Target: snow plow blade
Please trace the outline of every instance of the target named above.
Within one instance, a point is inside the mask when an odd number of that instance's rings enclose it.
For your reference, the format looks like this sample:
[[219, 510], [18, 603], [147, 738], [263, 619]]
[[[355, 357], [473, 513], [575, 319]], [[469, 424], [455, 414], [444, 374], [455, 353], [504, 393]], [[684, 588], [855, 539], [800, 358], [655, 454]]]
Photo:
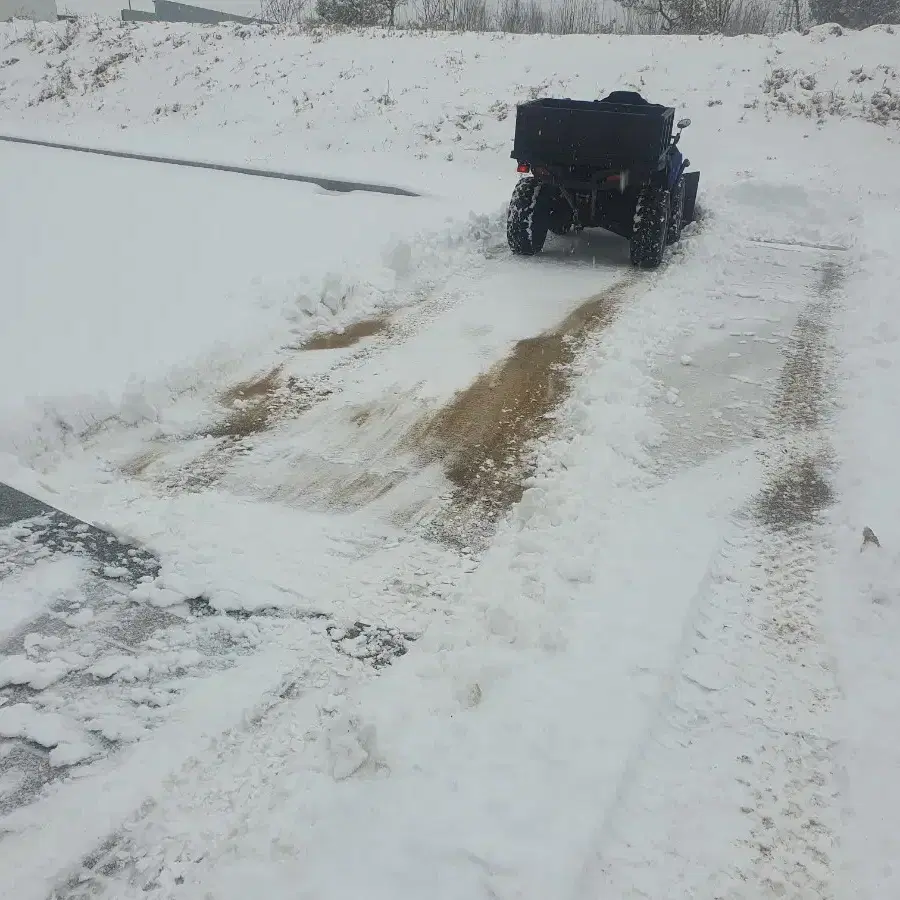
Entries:
[[694, 221], [696, 201], [699, 183], [700, 172], [688, 172], [684, 174], [685, 184], [685, 195], [683, 213], [683, 221], [685, 225], [689, 224]]

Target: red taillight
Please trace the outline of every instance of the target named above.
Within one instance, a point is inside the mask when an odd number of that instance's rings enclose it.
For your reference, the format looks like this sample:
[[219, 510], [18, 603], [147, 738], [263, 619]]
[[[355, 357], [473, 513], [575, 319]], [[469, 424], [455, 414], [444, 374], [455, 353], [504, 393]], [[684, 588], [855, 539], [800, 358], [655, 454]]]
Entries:
[[621, 180], [621, 175], [619, 174], [616, 174], [608, 176], [606, 180], [612, 182], [617, 182]]
[[529, 164], [522, 163], [517, 166], [517, 173], [526, 173], [530, 172], [530, 168]]

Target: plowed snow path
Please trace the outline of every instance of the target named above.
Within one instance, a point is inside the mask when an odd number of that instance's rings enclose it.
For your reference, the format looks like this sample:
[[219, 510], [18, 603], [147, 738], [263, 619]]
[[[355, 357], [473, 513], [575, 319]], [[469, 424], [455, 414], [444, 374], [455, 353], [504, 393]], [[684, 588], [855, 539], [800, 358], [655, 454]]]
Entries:
[[[663, 882], [673, 895], [745, 900], [760, 898], [834, 898], [842, 807], [838, 766], [832, 754], [833, 711], [840, 692], [835, 663], [825, 641], [823, 608], [815, 570], [826, 539], [817, 527], [818, 514], [832, 502], [827, 473], [829, 449], [825, 427], [832, 362], [828, 328], [835, 303], [841, 302], [842, 259], [825, 250], [807, 257], [822, 259], [788, 343], [766, 419], [757, 421], [767, 473], [763, 488], [735, 517], [722, 542], [686, 628], [682, 655], [672, 670], [652, 726], [610, 812], [599, 851], [586, 870], [585, 895], [619, 898], [653, 898]], [[723, 426], [733, 440], [734, 425]]]
[[[151, 511], [170, 585], [203, 584], [213, 602], [242, 616], [255, 641], [218, 672], [193, 672], [182, 703], [135, 743], [12, 817], [2, 877], [25, 899], [66, 898], [239, 898], [250, 890], [339, 900], [364, 887], [375, 897], [657, 896], [661, 866], [673, 885], [749, 900], [761, 891], [828, 891], [836, 809], [825, 719], [837, 686], [819, 637], [815, 591], [808, 576], [816, 540], [812, 511], [827, 498], [818, 487], [827, 308], [835, 299], [828, 262], [841, 256], [820, 237], [831, 210], [827, 195], [794, 195], [803, 223], [764, 215], [780, 188], [750, 181], [723, 193], [718, 231], [697, 233], [656, 276], [618, 266], [623, 245], [599, 236], [555, 242], [544, 259], [494, 258], [452, 278], [421, 304], [346, 337], [285, 349], [277, 365], [242, 385], [218, 385], [222, 397], [243, 400], [200, 440], [182, 425], [162, 441], [150, 429], [114, 430], [92, 437], [85, 454], [132, 470], [132, 482], [114, 484], [135, 531]], [[486, 471], [494, 434], [483, 419], [509, 422], [496, 467], [504, 474], [520, 436], [523, 464], [533, 451], [549, 482], [511, 509], [513, 524], [483, 558], [432, 542], [424, 523], [454, 502], [454, 462], [463, 448]], [[366, 664], [355, 619], [425, 636], [382, 677]], [[469, 435], [442, 455], [418, 458], [424, 433]], [[753, 453], [779, 460], [785, 447], [802, 465], [758, 472]], [[778, 227], [819, 237], [819, 247], [784, 248]], [[180, 646], [202, 648], [201, 622], [178, 629]], [[360, 871], [341, 865], [349, 840], [359, 858]], [[218, 694], [247, 712], [227, 715], [213, 699]], [[102, 787], [102, 815], [82, 812]], [[564, 383], [546, 357], [573, 366]], [[508, 400], [489, 413], [492, 385]], [[692, 802], [699, 810], [690, 830], [682, 827]], [[497, 478], [466, 482], [493, 492]], [[83, 457], [56, 473], [76, 473]]]
[[[470, 555], [450, 552], [409, 530], [407, 482], [419, 480], [413, 502], [441, 505], [439, 494], [452, 488], [445, 474], [446, 454], [411, 461], [418, 451], [402, 441], [511, 353], [519, 342], [548, 334], [551, 344], [599, 333], [608, 320], [597, 297], [622, 284], [628, 245], [600, 234], [575, 241], [559, 241], [537, 269], [515, 259], [489, 260], [451, 279], [422, 304], [400, 312], [386, 326], [357, 328], [359, 341], [347, 338], [286, 345], [273, 370], [240, 385], [214, 384], [224, 403], [215, 423], [189, 421], [195, 398], [167, 413], [177, 424], [160, 440], [158, 424], [125, 428], [113, 417], [87, 435], [80, 453], [54, 466], [56, 483], [86, 484], [84, 464], [94, 473], [118, 469], [128, 480], [100, 479], [93, 489], [102, 506], [121, 503], [117, 524], [151, 542], [163, 557], [163, 575], [140, 599], [83, 585], [77, 603], [85, 621], [58, 642], [42, 619], [31, 622], [34, 658], [79, 657], [77, 666], [43, 690], [3, 687], [8, 701], [59, 713], [73, 737], [100, 734], [80, 779], [48, 766], [46, 746], [11, 755], [7, 791], [9, 847], [0, 875], [21, 897], [40, 898], [81, 862], [113, 872], [122, 844], [110, 835], [212, 737], [235, 728], [235, 745], [254, 750], [273, 739], [257, 718], [286, 702], [293, 729], [304, 721], [292, 701], [310, 694], [310, 732], [325, 732], [321, 704], [374, 677], [374, 666], [401, 653], [435, 617], [451, 617], [453, 587], [474, 564]], [[355, 772], [359, 753], [351, 730], [329, 743], [327, 770]], [[378, 473], [383, 460], [400, 472], [396, 494], [378, 501], [357, 486]], [[111, 639], [131, 618], [144, 612], [148, 627], [131, 642]], [[105, 797], [99, 811], [89, 799], [100, 789]], [[560, 349], [552, 362], [563, 364], [572, 353]], [[297, 390], [299, 383], [321, 385], [319, 392]], [[80, 897], [77, 874], [67, 888]], [[514, 435], [523, 441], [532, 433], [525, 427]], [[32, 838], [43, 848], [30, 852]]]

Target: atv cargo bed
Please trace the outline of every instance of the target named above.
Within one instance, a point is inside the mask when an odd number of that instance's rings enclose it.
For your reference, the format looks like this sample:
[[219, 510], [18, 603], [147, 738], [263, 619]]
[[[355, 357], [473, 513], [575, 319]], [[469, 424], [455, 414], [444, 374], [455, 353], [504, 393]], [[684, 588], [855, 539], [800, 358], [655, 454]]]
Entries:
[[520, 163], [527, 163], [533, 166], [587, 166], [603, 169], [639, 169], [654, 170], [669, 146], [672, 135], [675, 109], [655, 104], [637, 105], [597, 101], [584, 101], [547, 98], [518, 105], [512, 157]]

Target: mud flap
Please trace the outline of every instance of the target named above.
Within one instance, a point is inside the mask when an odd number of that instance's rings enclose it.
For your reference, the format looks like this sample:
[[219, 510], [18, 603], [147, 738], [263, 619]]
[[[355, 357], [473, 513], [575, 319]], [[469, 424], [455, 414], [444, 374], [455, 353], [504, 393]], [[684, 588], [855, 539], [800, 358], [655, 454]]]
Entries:
[[686, 172], [684, 175], [685, 189], [685, 193], [683, 213], [683, 224], [686, 225], [694, 221], [696, 201], [698, 191], [700, 172]]

